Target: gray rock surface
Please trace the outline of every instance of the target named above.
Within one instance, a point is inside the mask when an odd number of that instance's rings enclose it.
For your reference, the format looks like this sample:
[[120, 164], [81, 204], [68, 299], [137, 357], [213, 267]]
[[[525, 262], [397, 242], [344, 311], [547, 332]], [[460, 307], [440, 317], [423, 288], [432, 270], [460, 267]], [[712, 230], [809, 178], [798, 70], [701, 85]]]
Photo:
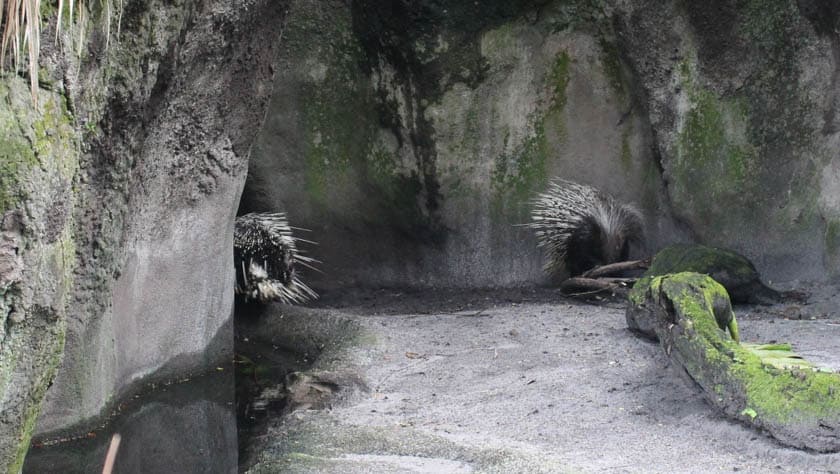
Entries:
[[76, 200], [73, 190], [74, 177], [79, 165], [79, 146], [63, 96], [44, 89], [37, 91], [38, 105], [33, 104], [28, 85], [22, 78], [13, 77], [0, 82], [0, 469], [16, 473], [22, 464], [47, 386], [53, 381], [64, 347], [67, 313], [65, 309], [72, 286], [75, 261], [71, 211]]
[[[232, 354], [232, 223], [244, 179], [250, 147], [267, 104], [275, 48], [282, 29], [283, 4], [268, 1], [189, 3], [137, 0], [112, 5], [115, 10], [99, 11], [98, 3], [77, 25], [67, 25], [55, 41], [55, 17], [45, 17], [38, 107], [34, 107], [23, 78], [6, 74], [0, 82], [0, 210], [3, 223], [0, 247], [0, 470], [18, 472], [33, 432], [81, 430], [134, 382], [151, 374], [163, 378], [203, 368]], [[74, 43], [85, 28], [81, 53]]]
[[802, 278], [820, 279], [837, 275], [838, 185], [838, 132], [836, 110], [838, 94], [838, 41], [835, 33], [840, 16], [833, 2], [810, 1], [682, 3], [640, 0], [627, 2], [617, 9], [616, 32], [623, 55], [632, 69], [654, 134], [663, 178], [675, 216], [690, 228], [701, 243], [735, 249], [756, 263], [759, 273], [774, 281]]
[[285, 45], [267, 120], [256, 143], [241, 211], [286, 210], [293, 225], [309, 229], [319, 247], [311, 249], [323, 263], [324, 274], [308, 276], [321, 287], [364, 286], [495, 286], [544, 281], [536, 239], [527, 228], [515, 226], [529, 221], [529, 203], [554, 175], [589, 183], [645, 209], [654, 239], [674, 232], [643, 113], [630, 94], [629, 76], [614, 47], [595, 27], [569, 27], [591, 13], [606, 22], [601, 10], [583, 11], [556, 1], [535, 11], [523, 2], [457, 3], [443, 7], [439, 2], [352, 2], [303, 0], [292, 2]]
[[755, 262], [760, 273], [773, 282], [836, 277], [840, 255], [840, 132], [837, 116], [840, 46], [835, 33], [840, 15], [831, 2], [799, 0], [693, 3], [645, 0], [618, 1], [460, 2], [362, 0], [354, 2], [299, 0], [291, 3], [288, 36], [268, 118], [257, 143], [242, 210], [287, 210], [293, 223], [311, 230], [321, 246], [313, 250], [324, 262], [325, 276], [311, 275], [322, 286], [480, 286], [530, 283], [543, 280], [533, 237], [522, 227], [531, 200], [555, 175], [593, 185], [641, 206], [648, 221], [649, 253], [668, 243], [690, 240], [736, 250]]
[[[635, 337], [624, 325], [623, 308], [580, 305], [558, 298], [555, 293], [530, 291], [402, 293], [384, 291], [359, 297], [351, 294], [329, 303], [329, 309], [277, 308], [296, 330], [289, 346], [293, 348], [302, 327], [330, 332], [343, 320], [345, 325], [358, 326], [362, 332], [343, 339], [337, 336], [315, 362], [312, 373], [325, 371], [357, 373], [369, 389], [342, 391], [328, 410], [298, 410], [285, 419], [276, 421], [244, 460], [253, 472], [624, 472], [701, 473], [736, 470], [751, 473], [776, 472], [836, 472], [840, 467], [840, 454], [815, 454], [783, 447], [764, 434], [719, 416], [704, 400], [699, 390], [670, 366], [660, 347]], [[738, 314], [744, 341], [790, 340], [800, 352], [831, 354], [813, 360], [826, 367], [838, 367], [840, 360], [832, 349], [840, 331], [837, 319], [801, 321], [766, 319], [762, 313]], [[284, 348], [288, 341], [278, 325], [269, 321], [252, 332]]]
[[[313, 230], [324, 275], [309, 276], [321, 288], [359, 285], [476, 286], [530, 284], [544, 280], [533, 235], [517, 225], [527, 219], [528, 202], [554, 175], [587, 183], [640, 205], [647, 219], [651, 250], [669, 242], [691, 239], [735, 249], [752, 260], [768, 281], [835, 277], [840, 267], [840, 151], [838, 10], [834, 3], [816, 0], [687, 2], [642, 0], [440, 2], [436, 0], [330, 0], [167, 2], [160, 0], [126, 0], [112, 16], [97, 10], [54, 42], [54, 19], [44, 27], [42, 94], [52, 99], [60, 120], [43, 129], [30, 124], [50, 111], [0, 117], [29, 150], [71, 143], [70, 162], [43, 164], [31, 177], [0, 163], [0, 211], [26, 209], [23, 235], [5, 234], [0, 242], [0, 285], [15, 281], [20, 295], [0, 297], [5, 342], [31, 331], [21, 346], [3, 342], [0, 382], [10, 388], [1, 404], [13, 432], [26, 434], [56, 361], [66, 320], [67, 351], [37, 429], [52, 431], [96, 416], [127, 382], [155, 373], [166, 376], [229, 354], [231, 299], [230, 230], [252, 143], [259, 132], [242, 210], [288, 210], [293, 224]], [[83, 27], [88, 34], [80, 57], [68, 47]], [[9, 74], [0, 85], [18, 95], [23, 80]], [[50, 135], [72, 117], [75, 136]], [[9, 372], [10, 354], [34, 356]], [[260, 127], [269, 95], [272, 99], [266, 127]], [[31, 273], [18, 271], [18, 255]]]
[[149, 375], [162, 378], [201, 368], [230, 357], [232, 350], [233, 266], [232, 225], [247, 166], [250, 147], [267, 102], [275, 50], [282, 29], [283, 5], [268, 1], [184, 3], [126, 2], [120, 13], [120, 37], [112, 37], [107, 48], [95, 22], [87, 47], [102, 54], [85, 56], [81, 63], [66, 65], [57, 51], [45, 60], [64, 76], [78, 126], [84, 126], [86, 149], [82, 162], [77, 193], [80, 202], [74, 211], [78, 264], [70, 303], [66, 354], [55, 383], [48, 393], [38, 432], [60, 430], [95, 417], [131, 383]]

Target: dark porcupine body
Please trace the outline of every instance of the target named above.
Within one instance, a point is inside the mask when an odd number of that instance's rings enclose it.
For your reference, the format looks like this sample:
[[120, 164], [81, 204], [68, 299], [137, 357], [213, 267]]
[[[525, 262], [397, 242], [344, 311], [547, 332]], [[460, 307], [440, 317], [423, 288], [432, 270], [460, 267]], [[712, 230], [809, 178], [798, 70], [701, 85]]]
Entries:
[[557, 274], [565, 267], [573, 277], [595, 267], [628, 259], [631, 244], [641, 244], [643, 237], [643, 220], [639, 211], [633, 206], [620, 203], [611, 196], [592, 187], [564, 180], [556, 180], [550, 184], [549, 189], [535, 200], [530, 227], [535, 229], [540, 247], [545, 247], [548, 259], [544, 269], [551, 274]]
[[234, 254], [236, 270], [236, 282], [235, 291], [245, 302], [256, 301], [263, 303], [274, 301], [286, 303], [301, 303], [317, 297], [316, 293], [300, 281], [296, 272], [295, 264], [309, 265], [314, 260], [301, 255], [296, 245], [297, 239], [292, 234], [284, 213], [250, 213], [236, 218], [234, 233]]

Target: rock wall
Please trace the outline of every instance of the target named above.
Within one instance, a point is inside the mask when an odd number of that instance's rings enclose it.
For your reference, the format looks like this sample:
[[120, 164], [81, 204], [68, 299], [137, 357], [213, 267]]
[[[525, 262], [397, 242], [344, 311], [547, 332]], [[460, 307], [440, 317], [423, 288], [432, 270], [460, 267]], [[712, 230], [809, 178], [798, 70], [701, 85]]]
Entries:
[[664, 189], [651, 144], [652, 134], [631, 92], [632, 84], [608, 30], [598, 29], [608, 23], [601, 9], [559, 1], [534, 8], [534, 2], [355, 2], [293, 1], [283, 56], [285, 68], [278, 72], [269, 113], [254, 152], [241, 210], [285, 209], [293, 225], [309, 229], [318, 246], [310, 249], [322, 263], [323, 275], [310, 275], [320, 287], [359, 285], [468, 286], [515, 285], [542, 281], [541, 258], [531, 231], [517, 225], [528, 221], [529, 201], [557, 175], [588, 183], [644, 207], [654, 239], [671, 227]]
[[131, 384], [151, 375], [161, 378], [201, 370], [231, 356], [233, 299], [232, 224], [245, 177], [251, 145], [265, 113], [284, 16], [284, 3], [266, 0], [191, 2], [182, 1], [130, 0], [87, 4], [75, 25], [66, 25], [55, 41], [55, 14], [45, 7], [37, 109], [33, 108], [24, 79], [8, 74], [0, 77], [0, 215], [2, 219], [0, 255], [0, 468], [17, 473], [33, 430], [43, 433], [81, 429], [117, 399]]
[[839, 57], [837, 28], [840, 11], [835, 3], [821, 0], [717, 1], [707, 3], [635, 1], [617, 15], [616, 22], [620, 44], [640, 83], [662, 163], [664, 178], [676, 215], [691, 228], [700, 241], [734, 248], [751, 257], [771, 280], [799, 278], [819, 279], [838, 276], [838, 162], [839, 158], [837, 113]]
[[153, 373], [160, 378], [207, 366], [231, 355], [233, 292], [232, 259], [232, 223], [245, 176], [251, 143], [264, 113], [283, 16], [282, 3], [266, 1], [192, 3], [194, 2], [127, 1], [120, 15], [119, 37], [106, 38], [99, 29], [91, 34], [90, 54], [76, 69], [66, 68], [68, 90], [78, 108], [76, 118], [84, 130], [87, 149], [81, 167], [76, 239], [79, 262], [69, 317], [66, 358], [46, 401], [39, 431], [57, 430], [95, 416], [129, 384]]
[[28, 82], [13, 76], [0, 82], [0, 469], [14, 473], [20, 471], [41, 406], [41, 401], [56, 372], [64, 346], [67, 321], [65, 306], [70, 298], [75, 264], [72, 210], [76, 200], [73, 189], [79, 164], [80, 148], [64, 96], [44, 88], [36, 92], [38, 103], [34, 105]]
[[646, 214], [651, 252], [669, 242], [689, 240], [733, 248], [752, 258], [771, 281], [836, 277], [840, 244], [837, 103], [840, 48], [837, 35], [838, 7], [827, 0], [717, 1], [561, 1], [467, 2], [358, 0], [353, 2], [299, 0], [291, 3], [288, 38], [268, 117], [255, 149], [241, 210], [286, 209], [294, 225], [311, 229], [324, 275], [309, 275], [317, 286], [382, 285], [513, 285], [541, 281], [540, 256], [530, 232], [514, 225], [527, 221], [528, 202], [555, 176], [585, 182], [640, 205]]

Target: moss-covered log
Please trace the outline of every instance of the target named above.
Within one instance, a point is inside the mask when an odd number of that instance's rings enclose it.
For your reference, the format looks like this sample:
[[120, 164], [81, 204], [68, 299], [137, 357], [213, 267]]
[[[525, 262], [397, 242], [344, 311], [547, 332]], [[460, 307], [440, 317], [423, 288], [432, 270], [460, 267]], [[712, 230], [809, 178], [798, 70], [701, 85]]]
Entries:
[[708, 276], [695, 273], [680, 273], [641, 280], [631, 293], [627, 319], [650, 325], [670, 358], [685, 370], [700, 386], [709, 402], [727, 415], [756, 427], [763, 428], [780, 441], [791, 446], [824, 452], [840, 450], [840, 375], [811, 369], [804, 365], [788, 366], [764, 362], [757, 352], [741, 345], [721, 330], [729, 304], [726, 290]]

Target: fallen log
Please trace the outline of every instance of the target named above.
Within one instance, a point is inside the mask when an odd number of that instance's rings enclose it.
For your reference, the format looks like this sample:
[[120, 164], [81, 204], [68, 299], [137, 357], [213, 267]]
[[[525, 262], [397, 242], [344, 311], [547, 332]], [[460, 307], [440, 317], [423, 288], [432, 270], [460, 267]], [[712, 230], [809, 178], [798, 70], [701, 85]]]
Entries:
[[[738, 332], [728, 295], [724, 287], [708, 276], [695, 273], [678, 273], [640, 279], [630, 293], [627, 314], [628, 325], [644, 332], [652, 331], [673, 363], [684, 370], [701, 388], [708, 402], [728, 416], [769, 432], [774, 438], [790, 446], [823, 452], [840, 452], [840, 374], [819, 370], [791, 352], [787, 345], [742, 345], [738, 343]], [[721, 328], [729, 328], [732, 338], [728, 336]]]

